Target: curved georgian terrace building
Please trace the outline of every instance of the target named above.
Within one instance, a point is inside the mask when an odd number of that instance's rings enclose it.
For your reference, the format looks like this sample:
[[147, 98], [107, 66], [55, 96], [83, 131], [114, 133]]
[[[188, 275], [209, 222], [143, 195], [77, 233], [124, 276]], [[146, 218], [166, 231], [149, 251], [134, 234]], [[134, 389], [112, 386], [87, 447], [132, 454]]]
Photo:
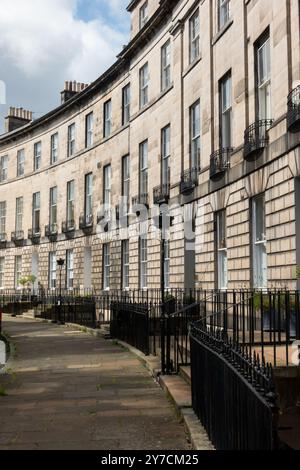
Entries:
[[[130, 41], [120, 53], [114, 65], [90, 85], [66, 82], [60, 106], [39, 119], [33, 120], [30, 111], [11, 108], [6, 119], [6, 133], [0, 137], [0, 225], [1, 239], [0, 262], [0, 287], [7, 290], [16, 287], [20, 276], [35, 274], [44, 288], [55, 288], [56, 260], [61, 257], [66, 260], [63, 274], [67, 288], [81, 287], [98, 289], [151, 288], [160, 287], [161, 244], [158, 238], [116, 232], [105, 240], [97, 234], [97, 224], [106, 213], [98, 209], [101, 204], [111, 204], [110, 216], [118, 212], [119, 196], [126, 196], [130, 204], [143, 203], [152, 208], [164, 202], [172, 203], [174, 218], [164, 256], [166, 286], [174, 287], [232, 288], [241, 287], [296, 287], [296, 266], [300, 264], [300, 184], [300, 61], [299, 0], [132, 0], [128, 7], [132, 17], [132, 32]], [[195, 228], [195, 248], [184, 236], [185, 223], [180, 210], [186, 204], [185, 215]], [[137, 224], [137, 218], [129, 216], [129, 224]]]

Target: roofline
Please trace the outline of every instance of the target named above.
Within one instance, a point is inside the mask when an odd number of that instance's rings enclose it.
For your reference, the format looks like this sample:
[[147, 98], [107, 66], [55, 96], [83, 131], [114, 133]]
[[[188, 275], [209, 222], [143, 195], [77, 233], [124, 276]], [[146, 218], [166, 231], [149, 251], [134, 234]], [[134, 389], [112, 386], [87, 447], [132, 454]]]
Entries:
[[[157, 10], [144, 27], [125, 47], [117, 57], [117, 61], [98, 78], [82, 91], [76, 94], [66, 102], [50, 111], [39, 118], [11, 132], [0, 135], [0, 144], [4, 144], [14, 140], [24, 133], [32, 131], [42, 124], [45, 124], [74, 106], [79, 105], [81, 101], [99, 91], [99, 87], [100, 87], [113, 78], [122, 70], [127, 66], [134, 53], [141, 48], [141, 46], [145, 44], [153, 34], [156, 29], [166, 17], [165, 13], [170, 11], [179, 0], [160, 0], [160, 8]], [[139, 0], [132, 0], [135, 2]]]
[[135, 7], [141, 0], [132, 0], [129, 4], [126, 9], [128, 12], [132, 12], [132, 11]]

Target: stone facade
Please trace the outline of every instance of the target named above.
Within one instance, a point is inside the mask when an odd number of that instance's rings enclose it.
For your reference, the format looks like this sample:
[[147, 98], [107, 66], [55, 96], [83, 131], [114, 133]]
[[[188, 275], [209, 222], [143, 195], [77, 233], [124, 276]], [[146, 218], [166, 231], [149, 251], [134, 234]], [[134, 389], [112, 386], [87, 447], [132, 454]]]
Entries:
[[[289, 132], [286, 119], [288, 94], [298, 86], [300, 78], [299, 2], [295, 0], [231, 0], [224, 3], [228, 10], [219, 12], [217, 0], [148, 0], [148, 21], [139, 31], [139, 13], [144, 1], [131, 1], [128, 8], [132, 15], [132, 37], [112, 67], [96, 81], [47, 115], [0, 137], [0, 157], [8, 155], [7, 178], [0, 183], [0, 201], [6, 201], [5, 229], [7, 241], [0, 251], [4, 266], [1, 289], [15, 288], [15, 256], [22, 256], [22, 274], [27, 275], [33, 271], [32, 258], [38, 259], [37, 278], [46, 289], [49, 284], [49, 252], [55, 252], [57, 257], [66, 258], [66, 250], [72, 249], [74, 254], [74, 286], [103, 289], [103, 239], [97, 235], [96, 222], [97, 209], [103, 201], [105, 165], [111, 164], [111, 201], [114, 209], [122, 192], [122, 157], [130, 155], [130, 200], [139, 193], [140, 168], [139, 145], [148, 140], [148, 185], [149, 205], [153, 208], [153, 189], [160, 181], [162, 151], [161, 146], [162, 130], [170, 124], [170, 200], [174, 221], [170, 231], [169, 287], [237, 288], [248, 287], [296, 287], [296, 266], [300, 264], [298, 245], [299, 200], [296, 196], [300, 173], [300, 132]], [[260, 152], [252, 152], [251, 158], [245, 158], [244, 133], [248, 126], [258, 121], [257, 44], [263, 36], [269, 39], [270, 63], [271, 116], [264, 116], [274, 121], [266, 133], [267, 140]], [[210, 155], [222, 147], [220, 82], [229, 72], [231, 77], [231, 151], [229, 162], [217, 178], [210, 178]], [[200, 99], [200, 158], [195, 188], [183, 194], [180, 183], [183, 172], [191, 167], [191, 107]], [[261, 286], [255, 282], [254, 263], [260, 263], [260, 251], [254, 252], [253, 198], [263, 194], [265, 251], [262, 255], [267, 277]], [[147, 287], [160, 288], [161, 245], [158, 237], [148, 237]], [[114, 240], [110, 242], [110, 289], [120, 289], [122, 285], [121, 231], [114, 231]], [[79, 216], [84, 213], [85, 189], [85, 176], [88, 172], [93, 174], [93, 232], [87, 234], [79, 229]], [[141, 265], [138, 235], [129, 235], [129, 288], [141, 287]], [[61, 223], [66, 220], [67, 184], [72, 179], [75, 185], [75, 216], [76, 230], [69, 240], [61, 231]], [[58, 237], [54, 243], [45, 237], [44, 228], [49, 222], [49, 190], [58, 187], [57, 210]], [[41, 204], [40, 223], [41, 235], [37, 244], [32, 244], [27, 237], [28, 230], [32, 228], [32, 195], [40, 191]], [[23, 216], [24, 246], [18, 248], [11, 240], [11, 232], [15, 231], [16, 200], [23, 196]], [[218, 252], [216, 214], [226, 209], [226, 260], [224, 266]], [[188, 250], [181, 210], [186, 204], [195, 221], [195, 250]], [[162, 89], [162, 47], [170, 40], [170, 83]], [[140, 110], [140, 70], [148, 62], [148, 103]], [[199, 35], [194, 60], [190, 62], [192, 26], [191, 20], [199, 11]], [[130, 122], [122, 123], [122, 91], [130, 83]], [[104, 105], [110, 99], [112, 104], [111, 134], [104, 138]], [[86, 148], [86, 116], [93, 111], [93, 144]], [[68, 157], [68, 126], [76, 124], [75, 154]], [[50, 164], [51, 136], [59, 133], [58, 159], [54, 164]], [[34, 144], [42, 141], [41, 167], [34, 172]], [[24, 148], [25, 154], [24, 175], [17, 177], [17, 153]], [[226, 271], [226, 286], [220, 285], [220, 268]], [[130, 222], [133, 228], [140, 222], [131, 215]]]

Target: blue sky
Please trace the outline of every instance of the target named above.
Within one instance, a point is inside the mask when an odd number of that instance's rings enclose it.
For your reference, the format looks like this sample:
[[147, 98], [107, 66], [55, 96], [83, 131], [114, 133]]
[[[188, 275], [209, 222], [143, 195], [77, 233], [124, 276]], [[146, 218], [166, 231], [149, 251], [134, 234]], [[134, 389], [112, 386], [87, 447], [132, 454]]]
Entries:
[[36, 118], [60, 104], [60, 93], [65, 80], [75, 80], [90, 83], [105, 71], [115, 60], [117, 54], [128, 41], [130, 34], [130, 15], [125, 9], [130, 0], [4, 0], [0, 0], [0, 80], [4, 81], [6, 86], [6, 105], [0, 103], [0, 132], [3, 132], [3, 118], [7, 111], [8, 106], [23, 107], [33, 111]]
[[77, 17], [85, 21], [90, 21], [100, 16], [105, 20], [106, 24], [113, 25], [117, 24], [119, 30], [128, 31], [129, 25], [129, 21], [130, 15], [126, 12], [126, 8], [130, 1], [128, 0], [118, 0], [114, 2], [109, 1], [105, 0], [79, 0], [77, 8]]

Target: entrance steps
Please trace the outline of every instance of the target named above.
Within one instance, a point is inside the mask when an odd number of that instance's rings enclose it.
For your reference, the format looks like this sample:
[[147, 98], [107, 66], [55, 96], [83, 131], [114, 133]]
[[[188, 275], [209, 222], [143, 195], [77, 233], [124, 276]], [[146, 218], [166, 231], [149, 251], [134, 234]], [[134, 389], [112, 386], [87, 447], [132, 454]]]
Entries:
[[30, 309], [30, 310], [23, 312], [22, 317], [22, 318], [31, 319], [35, 319], [35, 311], [34, 309]]
[[190, 366], [181, 366], [179, 370], [179, 374], [181, 378], [185, 381], [187, 385], [191, 386], [191, 371]]

